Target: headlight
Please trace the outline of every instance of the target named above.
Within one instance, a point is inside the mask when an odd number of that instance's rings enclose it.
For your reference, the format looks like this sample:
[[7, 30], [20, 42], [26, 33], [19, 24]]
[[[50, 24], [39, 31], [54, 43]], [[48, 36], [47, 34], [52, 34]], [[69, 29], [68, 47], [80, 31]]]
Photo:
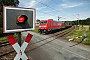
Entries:
[[41, 27], [40, 25], [39, 27]]
[[45, 27], [47, 26], [42, 26]]

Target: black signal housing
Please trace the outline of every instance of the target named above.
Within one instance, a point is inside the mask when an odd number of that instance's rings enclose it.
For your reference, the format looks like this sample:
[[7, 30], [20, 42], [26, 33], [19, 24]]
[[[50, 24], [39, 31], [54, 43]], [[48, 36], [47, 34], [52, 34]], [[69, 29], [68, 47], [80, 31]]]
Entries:
[[18, 16], [17, 20], [17, 24], [20, 24], [25, 23], [28, 19], [29, 18], [25, 15], [21, 15], [19, 16]]

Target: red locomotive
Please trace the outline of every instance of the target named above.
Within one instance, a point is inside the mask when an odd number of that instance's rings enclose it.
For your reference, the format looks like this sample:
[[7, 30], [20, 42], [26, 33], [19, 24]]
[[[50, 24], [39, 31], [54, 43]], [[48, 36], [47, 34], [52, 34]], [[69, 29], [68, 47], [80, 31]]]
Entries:
[[64, 22], [57, 21], [53, 21], [53, 19], [49, 19], [47, 20], [41, 20], [39, 26], [39, 32], [42, 33], [47, 33], [51, 31], [57, 30], [58, 29], [65, 28], [65, 26]]

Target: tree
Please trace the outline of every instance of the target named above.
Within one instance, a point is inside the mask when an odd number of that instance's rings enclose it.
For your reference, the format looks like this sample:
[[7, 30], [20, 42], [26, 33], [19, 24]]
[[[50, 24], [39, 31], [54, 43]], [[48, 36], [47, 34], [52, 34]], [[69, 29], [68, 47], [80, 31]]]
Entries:
[[2, 27], [2, 7], [5, 6], [18, 6], [19, 4], [19, 0], [0, 0], [0, 27]]
[[86, 21], [87, 25], [89, 25], [90, 23], [90, 18], [87, 18]]
[[[82, 25], [90, 25], [90, 17], [82, 20], [79, 20], [79, 24]], [[65, 21], [66, 24], [71, 23], [69, 24], [76, 25], [78, 24], [78, 20], [73, 20], [75, 21]]]
[[38, 19], [35, 21], [40, 22], [40, 20]]

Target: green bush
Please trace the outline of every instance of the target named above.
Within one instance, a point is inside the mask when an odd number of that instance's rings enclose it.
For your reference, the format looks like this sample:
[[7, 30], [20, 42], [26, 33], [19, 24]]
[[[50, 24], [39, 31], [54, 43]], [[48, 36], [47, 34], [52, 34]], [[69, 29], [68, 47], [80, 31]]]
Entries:
[[38, 33], [38, 25], [37, 27], [36, 25], [35, 30], [32, 31]]

